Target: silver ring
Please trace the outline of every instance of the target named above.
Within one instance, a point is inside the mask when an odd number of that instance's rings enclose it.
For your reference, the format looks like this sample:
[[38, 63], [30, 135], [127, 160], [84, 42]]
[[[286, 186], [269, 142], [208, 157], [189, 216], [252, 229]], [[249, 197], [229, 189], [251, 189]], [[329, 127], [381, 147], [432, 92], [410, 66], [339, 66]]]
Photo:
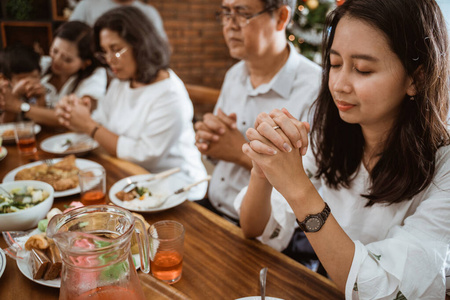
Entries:
[[273, 130], [281, 129], [280, 128], [280, 126], [276, 125], [278, 126], [273, 126]]

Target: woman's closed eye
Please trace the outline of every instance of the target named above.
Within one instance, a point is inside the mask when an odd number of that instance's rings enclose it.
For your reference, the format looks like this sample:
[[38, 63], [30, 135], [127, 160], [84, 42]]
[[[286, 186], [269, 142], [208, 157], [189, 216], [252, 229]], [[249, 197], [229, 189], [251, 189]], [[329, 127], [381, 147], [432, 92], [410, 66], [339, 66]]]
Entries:
[[358, 73], [362, 75], [368, 75], [372, 73], [372, 71], [364, 69], [365, 68], [359, 68], [355, 66], [352, 68]]
[[339, 64], [330, 64], [330, 68], [334, 68], [332, 69], [338, 68], [342, 65]]

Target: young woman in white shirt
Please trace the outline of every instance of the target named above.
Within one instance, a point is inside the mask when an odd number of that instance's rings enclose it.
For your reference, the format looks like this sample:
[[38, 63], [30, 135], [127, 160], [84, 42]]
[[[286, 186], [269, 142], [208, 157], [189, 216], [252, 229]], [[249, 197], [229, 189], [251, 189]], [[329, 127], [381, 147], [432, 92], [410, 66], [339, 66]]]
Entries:
[[[91, 117], [87, 108], [75, 97], [69, 97], [58, 106], [58, 113], [62, 124], [73, 130], [88, 134], [96, 140], [112, 155], [137, 163], [153, 173], [180, 166], [189, 181], [203, 178], [206, 174], [200, 155], [194, 144], [195, 138], [192, 121], [193, 115], [193, 107], [183, 83], [173, 71], [169, 69], [170, 49], [167, 41], [160, 36], [154, 26], [138, 8], [126, 6], [111, 10], [100, 17], [94, 25], [96, 49], [117, 78], [112, 80], [104, 100], [99, 105], [98, 109]], [[207, 183], [198, 187], [191, 195], [195, 199], [200, 199], [205, 195]]]
[[297, 220], [329, 276], [345, 294], [347, 299], [444, 299], [446, 287], [445, 278], [450, 269], [450, 139], [446, 121], [449, 104], [449, 68], [448, 37], [443, 16], [434, 0], [348, 0], [328, 16], [323, 46], [324, 71], [321, 90], [315, 104], [315, 115], [311, 132], [312, 153], [307, 153], [309, 124], [295, 120], [285, 109], [259, 115], [254, 128], [246, 132], [251, 143], [243, 145], [243, 150], [253, 161], [250, 184], [238, 197], [236, 202], [240, 209], [241, 225], [246, 237], [259, 237], [268, 244], [287, 243]]
[[73, 21], [62, 24], [56, 31], [50, 50], [50, 57], [41, 57], [41, 64], [43, 75], [41, 79], [41, 83], [46, 89], [46, 106], [34, 105], [30, 105], [19, 98], [10, 94], [6, 102], [6, 106], [5, 110], [10, 113], [17, 114], [22, 113], [24, 117], [32, 120], [38, 123], [49, 125], [59, 125], [54, 109], [53, 109], [57, 102], [67, 95], [73, 94], [82, 99], [90, 107], [96, 107], [97, 101], [104, 96], [107, 84], [107, 78], [106, 71], [94, 56], [92, 46], [93, 31], [91, 27], [84, 23], [77, 21]]

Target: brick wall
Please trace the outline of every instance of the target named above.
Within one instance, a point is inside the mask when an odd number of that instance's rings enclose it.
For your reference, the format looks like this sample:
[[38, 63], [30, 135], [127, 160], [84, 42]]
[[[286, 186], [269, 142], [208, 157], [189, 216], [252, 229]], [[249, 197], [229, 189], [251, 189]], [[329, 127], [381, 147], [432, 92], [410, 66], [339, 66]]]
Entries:
[[220, 88], [222, 84], [225, 73], [236, 61], [230, 57], [222, 33], [222, 29], [215, 19], [215, 12], [220, 9], [221, 0], [152, 0], [148, 2], [158, 10], [163, 20], [165, 29], [167, 33], [173, 52], [171, 62], [171, 67], [185, 83], [201, 85], [216, 88]]

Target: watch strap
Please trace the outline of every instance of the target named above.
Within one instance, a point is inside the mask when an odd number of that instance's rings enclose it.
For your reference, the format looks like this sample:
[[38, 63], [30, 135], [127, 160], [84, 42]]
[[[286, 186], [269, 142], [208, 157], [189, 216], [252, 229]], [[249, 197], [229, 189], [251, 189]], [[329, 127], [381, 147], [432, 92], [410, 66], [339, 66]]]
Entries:
[[[331, 210], [327, 203], [325, 201], [325, 206], [323, 210], [320, 213], [316, 214], [311, 214], [306, 217], [303, 221], [298, 221], [300, 220], [296, 219], [297, 224], [298, 224], [300, 229], [305, 232], [315, 232], [319, 231], [324, 224], [328, 217], [331, 212]], [[316, 230], [309, 230], [306, 224], [309, 219], [311, 219], [312, 218], [318, 218], [320, 221], [320, 227]]]

